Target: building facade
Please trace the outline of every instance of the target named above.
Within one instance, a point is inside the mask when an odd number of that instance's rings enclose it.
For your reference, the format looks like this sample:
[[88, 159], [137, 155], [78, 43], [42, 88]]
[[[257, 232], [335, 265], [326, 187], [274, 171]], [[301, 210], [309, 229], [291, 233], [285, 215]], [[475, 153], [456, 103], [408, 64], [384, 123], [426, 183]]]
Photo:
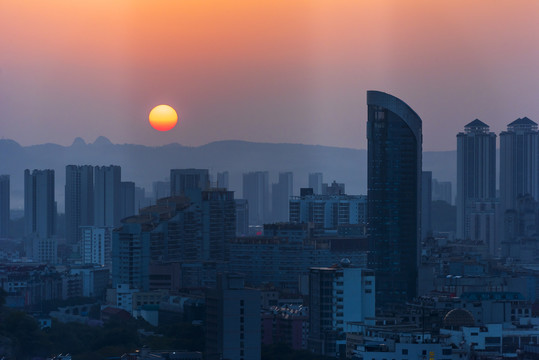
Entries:
[[489, 126], [480, 120], [476, 119], [465, 126], [465, 131], [457, 134], [457, 200], [456, 204], [457, 208], [457, 238], [465, 239], [471, 238], [470, 229], [469, 209], [471, 209], [474, 202], [481, 201], [493, 201], [496, 197], [496, 135], [489, 131]]
[[418, 246], [421, 233], [421, 184], [422, 162], [422, 122], [419, 116], [405, 103], [399, 99], [386, 93], [375, 91], [367, 91], [368, 115], [367, 129], [368, 147], [368, 232], [372, 254], [368, 266], [376, 271], [377, 281], [377, 305], [392, 302], [403, 302], [415, 297], [417, 290], [418, 256]]
[[269, 173], [266, 171], [257, 171], [243, 174], [243, 198], [247, 200], [249, 205], [248, 207], [249, 211], [249, 225], [262, 225], [269, 220], [270, 207], [269, 200], [270, 202], [269, 193]]
[[10, 209], [10, 175], [0, 175], [0, 238], [7, 238], [9, 235]]
[[119, 226], [121, 217], [120, 207], [121, 167], [112, 165], [110, 166], [95, 166], [94, 171], [94, 225], [103, 227], [104, 226], [110, 227]]
[[65, 194], [65, 231], [66, 241], [70, 244], [75, 244], [81, 239], [80, 226], [91, 226], [94, 222], [94, 177], [93, 166], [84, 166], [66, 165]]
[[42, 238], [49, 238], [55, 235], [56, 217], [56, 210], [54, 184], [54, 170], [34, 170], [31, 172], [27, 169], [25, 172], [24, 182], [25, 188], [24, 196], [25, 228], [25, 236], [34, 236]]
[[321, 355], [339, 357], [346, 353], [346, 334], [348, 322], [361, 322], [368, 318], [375, 317], [375, 278], [373, 270], [351, 267], [344, 258], [339, 266], [315, 268], [310, 268], [309, 281], [310, 327], [308, 345], [309, 350]]

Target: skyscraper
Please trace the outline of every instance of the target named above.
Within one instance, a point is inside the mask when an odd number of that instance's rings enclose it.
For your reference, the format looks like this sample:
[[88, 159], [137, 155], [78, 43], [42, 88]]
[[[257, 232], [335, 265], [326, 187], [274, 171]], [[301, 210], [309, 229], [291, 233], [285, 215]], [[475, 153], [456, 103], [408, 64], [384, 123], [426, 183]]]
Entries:
[[221, 172], [217, 173], [217, 182], [216, 186], [217, 188], [221, 188], [228, 189], [229, 187], [229, 172], [227, 171], [223, 171], [225, 172]]
[[121, 166], [96, 166], [94, 170], [95, 175], [94, 188], [94, 225], [102, 227], [106, 226], [110, 227], [119, 226], [121, 217], [120, 206]]
[[93, 166], [84, 166], [66, 165], [65, 202], [65, 234], [67, 242], [71, 244], [77, 243], [81, 238], [80, 226], [88, 226], [93, 225], [94, 219], [94, 189]]
[[33, 170], [31, 173], [29, 169], [25, 170], [24, 184], [25, 188], [24, 195], [25, 231], [25, 235], [38, 237], [44, 239], [49, 238], [55, 235], [56, 214], [56, 210], [54, 186], [54, 170]]
[[[457, 214], [457, 238], [467, 239], [489, 238], [495, 234], [479, 234], [479, 228], [490, 229], [490, 225], [473, 224], [477, 231], [471, 232], [472, 222], [471, 213], [486, 207], [491, 209], [496, 197], [496, 135], [489, 131], [489, 126], [480, 120], [476, 119], [465, 126], [464, 132], [457, 134], [457, 194], [456, 198]], [[490, 216], [483, 219], [491, 219]]]
[[422, 171], [422, 179], [421, 183], [422, 187], [421, 204], [421, 241], [432, 235], [431, 209], [432, 197], [432, 171]]
[[532, 196], [535, 200], [539, 200], [539, 136], [538, 125], [533, 121], [526, 117], [514, 121], [507, 126], [507, 131], [500, 133], [500, 204], [503, 211], [516, 208], [517, 197], [528, 194]]
[[376, 302], [381, 305], [391, 302], [403, 302], [414, 297], [417, 291], [418, 249], [420, 234], [421, 208], [422, 138], [422, 122], [419, 116], [405, 103], [399, 99], [386, 93], [375, 91], [367, 91], [368, 117], [367, 127], [368, 149], [368, 229], [371, 254], [368, 265], [376, 271]]
[[0, 175], [0, 238], [4, 238], [8, 237], [9, 230], [10, 210], [10, 175]]
[[135, 209], [135, 182], [120, 182], [120, 219], [130, 216], [135, 215], [136, 210]]
[[308, 182], [308, 186], [313, 189], [313, 193], [317, 195], [318, 195], [322, 194], [322, 190], [323, 174], [319, 172], [315, 173], [309, 173]]
[[279, 180], [277, 184], [272, 184], [272, 218], [274, 222], [284, 222], [288, 221], [289, 215], [289, 200], [293, 193], [293, 172], [283, 172], [279, 174]]
[[261, 358], [261, 339], [260, 292], [257, 290], [245, 288], [243, 276], [239, 274], [224, 273], [218, 275], [217, 288], [206, 290], [206, 314], [205, 359], [212, 360], [228, 359], [233, 360], [257, 360]]
[[185, 195], [189, 189], [193, 189], [206, 190], [209, 186], [209, 171], [206, 169], [195, 169], [192, 168], [188, 169], [170, 169], [170, 196]]
[[269, 207], [269, 186], [268, 179], [270, 174], [266, 171], [257, 171], [243, 174], [243, 198], [248, 201], [249, 217], [249, 221], [250, 225], [261, 225], [268, 221]]

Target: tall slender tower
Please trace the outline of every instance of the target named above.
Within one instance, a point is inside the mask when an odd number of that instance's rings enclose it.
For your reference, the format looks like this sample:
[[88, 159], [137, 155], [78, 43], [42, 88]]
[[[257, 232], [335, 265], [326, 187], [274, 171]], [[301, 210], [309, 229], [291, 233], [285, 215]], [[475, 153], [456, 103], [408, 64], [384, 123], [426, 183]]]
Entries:
[[94, 170], [95, 179], [94, 186], [94, 225], [111, 227], [117, 226], [120, 224], [121, 214], [120, 208], [121, 166], [96, 166]]
[[293, 194], [293, 172], [280, 172], [279, 175], [279, 180], [277, 184], [272, 184], [272, 220], [275, 222], [284, 222], [288, 221], [289, 217], [289, 202], [290, 198]]
[[55, 235], [56, 209], [54, 189], [54, 170], [34, 170], [31, 172], [27, 169], [25, 172], [24, 183], [25, 189], [24, 193], [25, 231], [25, 235], [29, 236], [33, 236], [44, 239], [49, 238]]
[[496, 194], [496, 135], [489, 131], [489, 126], [480, 120], [476, 119], [465, 126], [464, 132], [457, 134], [457, 228], [456, 238], [480, 240], [493, 243], [494, 229], [493, 217]]
[[94, 224], [94, 189], [93, 166], [85, 165], [87, 166], [66, 165], [65, 202], [65, 217], [66, 227], [65, 232], [67, 242], [71, 244], [78, 243], [81, 239], [81, 233], [80, 226], [89, 226]]
[[4, 238], [8, 237], [9, 233], [10, 207], [10, 175], [0, 175], [0, 238]]
[[503, 211], [516, 208], [516, 203], [517, 197], [529, 194], [537, 201], [539, 200], [539, 137], [538, 124], [526, 117], [514, 121], [507, 126], [507, 131], [500, 133], [500, 196], [501, 206]]
[[376, 301], [378, 306], [393, 302], [404, 302], [413, 298], [417, 293], [418, 255], [418, 247], [421, 231], [421, 185], [422, 163], [422, 122], [419, 116], [405, 103], [399, 99], [386, 93], [375, 91], [367, 91], [368, 116], [367, 129], [368, 151], [368, 229], [371, 254], [368, 265], [376, 271]]
[[266, 171], [258, 171], [256, 172], [251, 172], [243, 174], [243, 198], [248, 201], [249, 217], [249, 221], [250, 225], [261, 225], [268, 221], [269, 207], [269, 173]]

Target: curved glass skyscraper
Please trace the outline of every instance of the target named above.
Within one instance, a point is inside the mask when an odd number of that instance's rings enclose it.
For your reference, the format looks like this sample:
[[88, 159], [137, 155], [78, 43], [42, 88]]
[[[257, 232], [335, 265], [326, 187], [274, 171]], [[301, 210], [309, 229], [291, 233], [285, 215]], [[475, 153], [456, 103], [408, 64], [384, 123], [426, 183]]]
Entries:
[[418, 247], [420, 235], [420, 223], [422, 155], [422, 120], [406, 103], [391, 95], [377, 91], [367, 91], [368, 117], [367, 128], [368, 150], [368, 229], [371, 253], [368, 264], [376, 273], [376, 304], [381, 305], [394, 302], [404, 302], [416, 296], [417, 290], [418, 256]]

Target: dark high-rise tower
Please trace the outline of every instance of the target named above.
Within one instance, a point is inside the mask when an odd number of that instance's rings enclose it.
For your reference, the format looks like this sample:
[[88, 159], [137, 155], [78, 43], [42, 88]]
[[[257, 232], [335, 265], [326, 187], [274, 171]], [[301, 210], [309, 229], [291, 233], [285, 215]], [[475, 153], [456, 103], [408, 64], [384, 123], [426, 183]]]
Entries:
[[65, 233], [66, 239], [68, 243], [73, 244], [79, 242], [81, 238], [80, 226], [89, 226], [94, 224], [94, 189], [93, 166], [85, 165], [87, 166], [66, 165], [66, 172], [65, 195], [65, 220], [66, 224]]
[[494, 212], [496, 193], [496, 135], [489, 131], [489, 126], [480, 120], [476, 119], [466, 125], [463, 132], [457, 133], [457, 192], [456, 196], [457, 216], [457, 238], [482, 241], [490, 245], [492, 253], [494, 249]]
[[8, 237], [9, 230], [10, 210], [10, 175], [0, 175], [0, 238]]
[[537, 201], [539, 198], [539, 137], [538, 124], [526, 117], [514, 121], [507, 126], [507, 131], [500, 133], [500, 190], [501, 206], [503, 211], [516, 208], [518, 197], [529, 194]]
[[56, 209], [54, 189], [54, 170], [34, 170], [31, 172], [27, 169], [24, 174], [24, 183], [25, 189], [24, 193], [25, 231], [25, 235], [30, 236], [34, 236], [45, 239], [51, 237], [56, 234], [55, 230], [56, 216]]
[[120, 209], [121, 167], [112, 165], [110, 166], [94, 167], [94, 225], [99, 226], [106, 226], [110, 227], [119, 226], [121, 217]]
[[368, 226], [371, 254], [368, 265], [376, 271], [376, 298], [377, 306], [393, 302], [403, 302], [414, 297], [417, 293], [418, 247], [420, 235], [420, 223], [422, 156], [422, 122], [419, 116], [405, 103], [399, 99], [386, 93], [375, 91], [367, 91], [368, 117], [367, 127], [368, 149]]

